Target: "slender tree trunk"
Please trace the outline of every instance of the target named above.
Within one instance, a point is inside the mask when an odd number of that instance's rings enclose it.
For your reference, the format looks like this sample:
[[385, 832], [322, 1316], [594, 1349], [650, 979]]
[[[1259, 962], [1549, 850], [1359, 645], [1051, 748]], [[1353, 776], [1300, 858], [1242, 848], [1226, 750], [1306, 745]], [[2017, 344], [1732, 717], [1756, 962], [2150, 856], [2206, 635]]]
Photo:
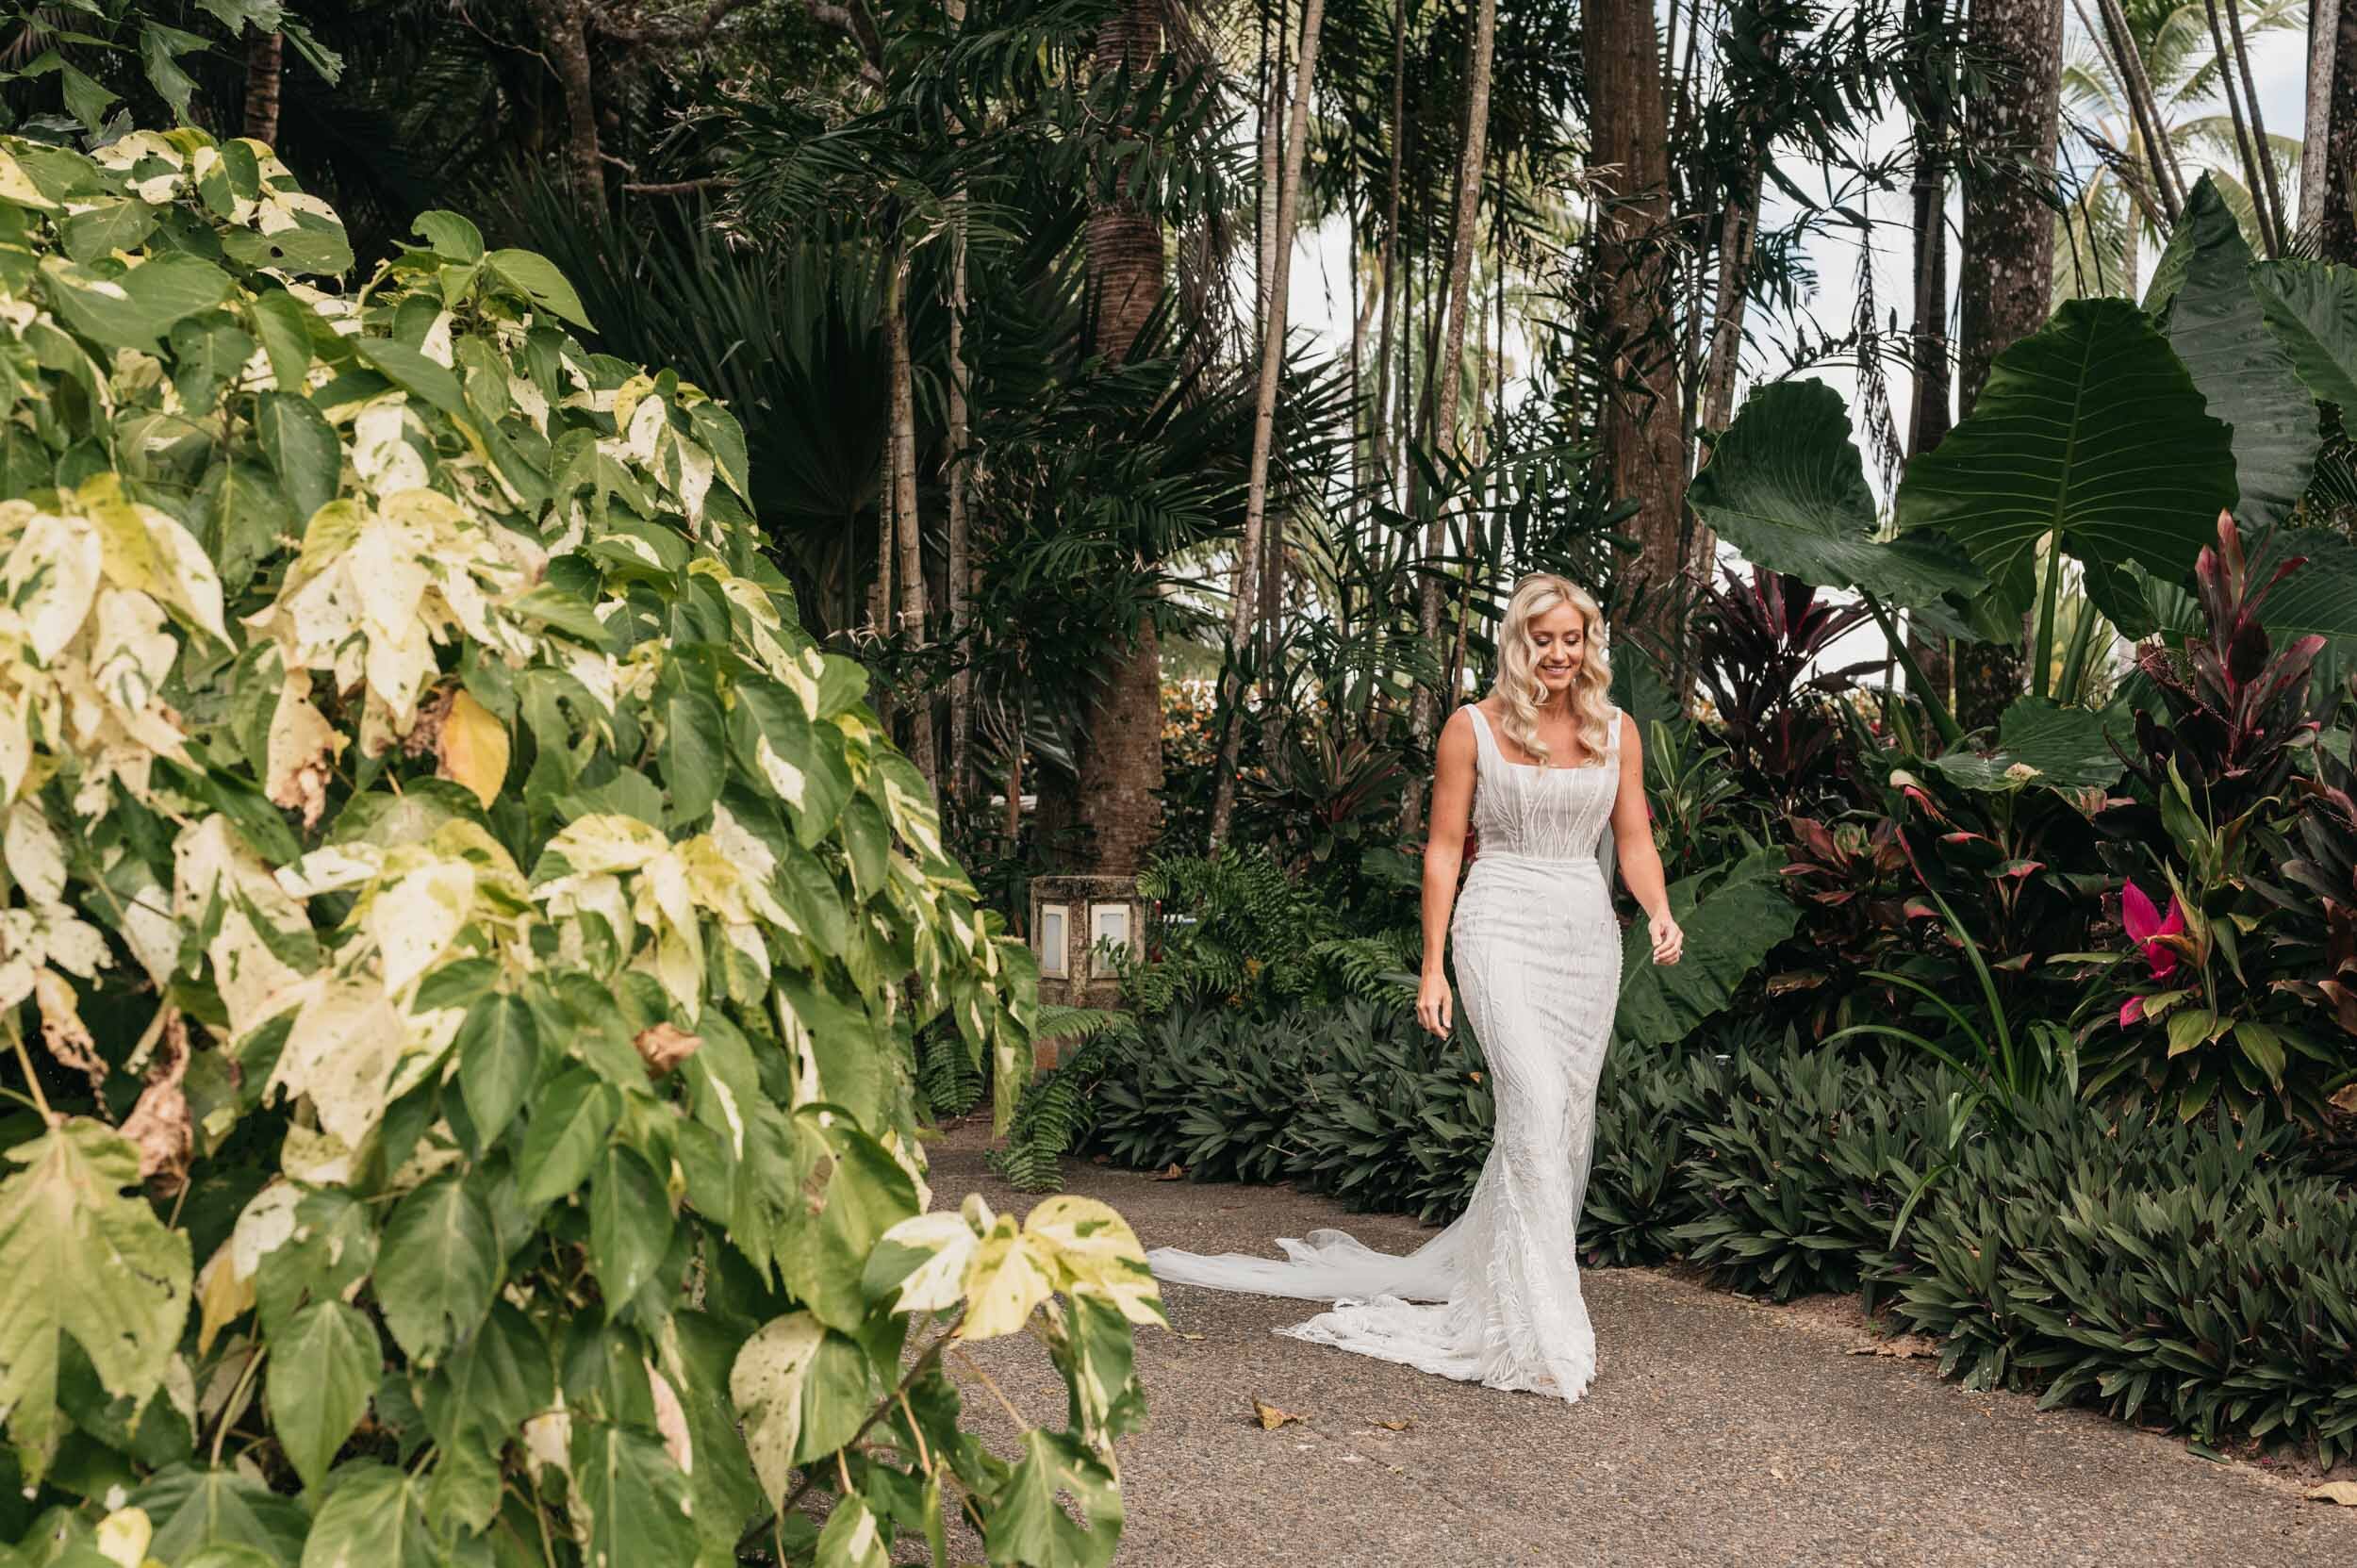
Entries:
[[246, 54], [246, 92], [243, 135], [273, 148], [278, 139], [283, 65], [283, 36], [275, 31], [256, 31], [248, 39]]
[[1625, 528], [1638, 545], [1633, 558], [1624, 562], [1621, 602], [1636, 611], [1629, 626], [1666, 656], [1682, 637], [1679, 546], [1685, 492], [1680, 382], [1676, 351], [1669, 329], [1673, 264], [1667, 239], [1670, 221], [1666, 108], [1651, 0], [1597, 0], [1584, 8], [1583, 33], [1591, 107], [1591, 158], [1598, 201], [1594, 253], [1605, 320], [1619, 351], [1603, 388], [1598, 418], [1601, 455], [1616, 494], [1639, 503]]
[[[2269, 144], [2260, 100], [2253, 78], [2237, 0], [2222, 0], [2236, 64], [2250, 116], [2254, 147], [2261, 171], [2274, 244], [2273, 256], [2282, 256], [2288, 249], [2291, 237], [2290, 220], [2284, 206], [2278, 172]], [[2260, 191], [2253, 190], [2254, 206]]]
[[[1914, 264], [1910, 362], [1914, 373], [1906, 447], [1911, 459], [1936, 450], [1951, 427], [1952, 350], [1948, 331], [1947, 140], [1950, 126], [1949, 71], [1945, 49], [1927, 43], [1917, 75], [1916, 99], [1920, 107], [1912, 174]], [[1911, 630], [1907, 642], [1919, 667], [1942, 701], [1950, 700], [1950, 641], [1937, 633]], [[1944, 26], [1946, 0], [1927, 0], [1919, 24], [1933, 32]]]
[[[1969, 419], [1994, 358], [2015, 341], [2041, 328], [2048, 317], [2052, 289], [2054, 224], [2040, 190], [2052, 182], [2055, 159], [2062, 26], [2061, 0], [1971, 0], [1969, 24], [1972, 41], [1984, 58], [1993, 61], [2001, 78], [1992, 90], [1966, 100], [1965, 135], [1988, 159], [1978, 176], [1969, 172], [1965, 183], [1964, 256], [1960, 277], [1961, 344], [1960, 414]], [[1992, 722], [2023, 689], [2024, 656], [2021, 649], [1992, 643], [1958, 646], [1953, 658], [1959, 718], [1969, 729]]]
[[1402, 199], [1403, 160], [1408, 131], [1405, 117], [1406, 23], [1409, 0], [1393, 0], [1393, 50], [1387, 192], [1378, 284], [1381, 293], [1381, 321], [1376, 370], [1375, 454], [1376, 467], [1388, 477], [1393, 471], [1394, 454], [1385, 415], [1393, 404], [1391, 363], [1399, 325], [1402, 287], [1397, 272]]
[[2164, 222], [2172, 230], [2182, 212], [2185, 194], [2166, 124], [2159, 114], [2145, 64], [2118, 0], [2096, 0], [2114, 68], [2128, 99]]
[[[910, 265], [904, 255], [896, 253], [888, 289], [885, 320], [889, 365], [897, 552], [896, 574], [898, 592], [898, 632], [911, 651], [921, 652], [928, 645], [928, 612], [917, 492], [913, 358], [909, 340], [907, 297]], [[911, 706], [908, 756], [937, 798], [940, 789], [931, 690], [921, 685]]]
[[[1289, 263], [1308, 134], [1308, 119], [1324, 16], [1324, 0], [1305, 0], [1298, 64], [1294, 77], [1275, 218], [1274, 256], [1267, 316], [1262, 334], [1244, 527], [1237, 575], [1240, 589], [1254, 583], [1262, 546], [1277, 394], [1284, 345]], [[1214, 854], [1225, 844], [1232, 818], [1236, 759], [1243, 720], [1239, 710], [1228, 726], [1217, 768], [1210, 842]], [[1236, 647], [1243, 648], [1250, 632], [1251, 595], [1241, 591], [1231, 595], [1231, 636]], [[1230, 699], [1240, 711], [1241, 693]]]
[[[973, 679], [967, 637], [971, 622], [971, 564], [969, 540], [967, 449], [969, 437], [968, 375], [964, 344], [964, 324], [967, 306], [966, 204], [962, 191], [951, 200], [952, 256], [948, 339], [948, 390], [946, 559], [947, 634], [959, 664], [951, 678], [948, 703], [948, 764], [944, 782], [944, 797], [964, 800], [969, 782]], [[948, 0], [947, 11], [954, 29], [964, 29], [966, 0]]]
[[2312, 0], [2309, 10], [2306, 88], [2298, 221], [2302, 233], [2318, 227], [2325, 196], [2333, 74], [2341, 6], [2334, 0]]
[[[1160, 834], [1162, 813], [1158, 793], [1163, 785], [1162, 685], [1158, 629], [1151, 605], [1142, 606], [1127, 645], [1106, 648], [1102, 699], [1081, 721], [1077, 738], [1077, 815], [1092, 831], [1089, 870], [1097, 875], [1134, 876]], [[1113, 203], [1094, 208], [1088, 223], [1089, 291], [1096, 303], [1096, 343], [1109, 360], [1125, 361], [1162, 298], [1167, 269], [1161, 223], [1125, 190]], [[1163, 49], [1162, 9], [1156, 0], [1128, 0], [1099, 25], [1095, 66], [1100, 74], [1127, 69], [1133, 79], [1144, 79]]]
[[[1496, 18], [1496, 0], [1477, 0], [1468, 52], [1466, 118], [1456, 178], [1449, 272], [1442, 302], [1433, 440], [1436, 451], [1454, 456], [1459, 453], [1458, 423], [1461, 359], [1464, 354], [1472, 262], [1477, 240], [1477, 214], [1485, 170]], [[1427, 562], [1422, 606], [1423, 632], [1429, 643], [1441, 635], [1442, 581], [1434, 562]], [[1427, 738], [1438, 733], [1436, 705], [1444, 696], [1421, 686], [1414, 692], [1413, 712], [1416, 734]], [[1421, 790], [1409, 790], [1405, 830], [1411, 838], [1420, 825], [1423, 804]], [[1432, 525], [1436, 545], [1446, 538], [1445, 520], [1437, 510]], [[1443, 695], [1452, 702], [1456, 694], [1453, 688]]]
[[2219, 88], [2226, 100], [2262, 249], [2270, 258], [2281, 252], [2267, 210], [2266, 189], [2260, 166], [2266, 149], [2254, 147], [2236, 74], [2234, 54], [2230, 48], [2219, 17], [2218, 0], [2205, 0], [2206, 20], [2213, 41]]
[[[2322, 190], [2318, 209], [2318, 253], [2323, 260], [2357, 266], [2357, 0], [2339, 0], [2330, 8], [2337, 12], [2328, 98], [2329, 110], [2322, 124], [2310, 124], [2310, 135], [2321, 134], [2324, 142]], [[2314, 0], [2320, 10], [2332, 0]]]
[[558, 78], [567, 112], [568, 135], [566, 164], [569, 180], [585, 212], [603, 213], [603, 170], [585, 21], [577, 0], [530, 0], [541, 26], [547, 61]]

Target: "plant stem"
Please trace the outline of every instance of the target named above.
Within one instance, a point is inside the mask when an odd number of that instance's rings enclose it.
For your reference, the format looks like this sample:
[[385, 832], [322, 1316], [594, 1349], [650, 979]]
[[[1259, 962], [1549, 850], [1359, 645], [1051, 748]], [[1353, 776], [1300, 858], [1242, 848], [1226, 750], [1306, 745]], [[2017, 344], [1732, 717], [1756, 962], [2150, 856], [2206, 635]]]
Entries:
[[2060, 586], [2062, 553], [2058, 536], [2050, 537], [2037, 629], [2034, 650], [2035, 670], [2034, 692], [2040, 700], [2049, 699], [2052, 689], [2052, 667], [2054, 627]]
[[211, 1449], [210, 1463], [217, 1468], [220, 1464], [223, 1445], [228, 1429], [239, 1411], [240, 1402], [253, 1380], [255, 1371], [267, 1355], [267, 1347], [256, 1345], [240, 1373], [239, 1381], [223, 1407]]
[[1872, 594], [1861, 591], [1861, 598], [1907, 675], [1910, 691], [1920, 696], [1945, 743], [1952, 746], [1961, 740], [1963, 732], [1936, 687], [1907, 647], [1888, 609]]

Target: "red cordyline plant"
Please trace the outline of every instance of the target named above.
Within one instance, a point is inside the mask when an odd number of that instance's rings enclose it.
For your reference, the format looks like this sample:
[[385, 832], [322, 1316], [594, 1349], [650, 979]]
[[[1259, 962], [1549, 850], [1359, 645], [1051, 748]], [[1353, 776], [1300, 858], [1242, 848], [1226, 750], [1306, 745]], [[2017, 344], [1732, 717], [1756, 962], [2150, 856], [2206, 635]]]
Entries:
[[2121, 757], [2157, 799], [2165, 788], [2168, 766], [2174, 764], [2213, 826], [2233, 820], [2259, 801], [2281, 792], [2292, 767], [2292, 751], [2311, 743], [2318, 728], [2308, 709], [2309, 670], [2327, 639], [2316, 635], [2299, 636], [2277, 652], [2259, 616], [2273, 588], [2307, 563], [2304, 555], [2284, 557], [2261, 582], [2251, 576], [2241, 536], [2230, 514], [2220, 513], [2216, 545], [2204, 548], [2196, 566], [2197, 597], [2208, 628], [2178, 651], [2155, 641], [2139, 650], [2137, 665], [2158, 692], [2168, 718], [2165, 726], [2140, 707], [2134, 712], [2138, 755]]
[[1822, 701], [1851, 688], [1854, 675], [1882, 668], [1879, 659], [1818, 670], [1820, 659], [1838, 638], [1870, 617], [1863, 604], [1840, 604], [1819, 599], [1819, 589], [1795, 577], [1755, 569], [1748, 583], [1726, 569], [1724, 586], [1708, 589], [1699, 624], [1697, 677], [1709, 692], [1726, 742], [1739, 762], [1789, 793], [1811, 768], [1826, 760], [1840, 735], [1839, 722]]
[[[2165, 916], [2156, 909], [2151, 898], [2130, 879], [2123, 883], [2121, 896], [2123, 928], [2130, 941], [2137, 947], [2152, 981], [2166, 982], [2175, 974], [2180, 958], [2179, 944], [2171, 939], [2184, 939], [2186, 931], [2184, 914], [2172, 890]], [[2148, 998], [2140, 994], [2129, 997], [2122, 1004], [2118, 1018], [2123, 1028], [2143, 1020]]]

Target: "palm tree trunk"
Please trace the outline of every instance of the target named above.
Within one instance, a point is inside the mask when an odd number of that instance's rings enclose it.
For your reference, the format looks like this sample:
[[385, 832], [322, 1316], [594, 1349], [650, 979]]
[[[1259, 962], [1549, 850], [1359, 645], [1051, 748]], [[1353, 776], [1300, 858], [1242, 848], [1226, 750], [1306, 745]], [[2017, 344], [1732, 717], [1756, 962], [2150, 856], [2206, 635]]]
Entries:
[[[899, 633], [911, 652], [921, 652], [928, 645], [928, 613], [916, 479], [913, 361], [908, 332], [907, 295], [910, 269], [905, 254], [896, 253], [887, 295], [885, 318], [890, 383], [890, 409]], [[938, 797], [939, 781], [931, 690], [921, 683], [910, 711], [909, 759]]]
[[[2326, 113], [2320, 124], [2312, 121], [2307, 130], [2324, 142], [2321, 197], [2317, 206], [2318, 256], [2326, 261], [2357, 266], [2357, 0], [2339, 0], [2330, 7], [2336, 14]], [[2331, 0], [2315, 0], [2316, 8], [2324, 9]]]
[[[967, 302], [965, 201], [962, 192], [951, 199], [953, 254], [947, 344], [948, 367], [947, 451], [946, 584], [948, 638], [959, 664], [951, 678], [948, 701], [948, 766], [943, 784], [945, 796], [964, 799], [969, 777], [973, 679], [967, 637], [971, 622], [971, 580], [966, 453], [969, 437], [968, 389], [963, 329]], [[965, 0], [948, 0], [947, 13], [954, 29], [963, 30], [966, 8]]]
[[1402, 202], [1403, 161], [1407, 133], [1405, 118], [1406, 21], [1409, 0], [1393, 0], [1393, 78], [1386, 208], [1378, 272], [1382, 313], [1376, 368], [1376, 396], [1374, 448], [1376, 468], [1387, 476], [1393, 472], [1393, 451], [1385, 416], [1393, 402], [1391, 362], [1399, 323], [1402, 285], [1397, 273], [1399, 256], [1398, 241]]
[[244, 110], [244, 136], [274, 147], [278, 139], [283, 65], [283, 36], [275, 30], [265, 32], [257, 29], [248, 41], [246, 55], [246, 93]]
[[2308, 42], [2300, 182], [2299, 193], [2299, 225], [2303, 232], [2319, 227], [2327, 182], [2327, 157], [2336, 42], [2341, 7], [2329, 0], [2312, 0], [2309, 9]]
[[1597, 200], [1594, 256], [1606, 320], [1620, 348], [1598, 409], [1600, 455], [1617, 494], [1639, 503], [1626, 528], [1637, 543], [1635, 557], [1623, 563], [1622, 603], [1637, 605], [1631, 627], [1666, 654], [1681, 638], [1679, 545], [1685, 497], [1680, 376], [1670, 332], [1673, 259], [1666, 240], [1670, 221], [1666, 108], [1651, 0], [1596, 0], [1584, 8], [1583, 32], [1591, 107], [1591, 141]]
[[2159, 114], [2145, 64], [2118, 0], [2096, 0], [2116, 73], [2128, 98], [2164, 221], [2172, 230], [2182, 213], [2185, 193], [2166, 124]]
[[[1161, 832], [1163, 717], [1158, 628], [1151, 604], [1142, 606], [1126, 643], [1106, 649], [1101, 699], [1080, 723], [1077, 742], [1077, 816], [1091, 831], [1090, 871], [1096, 875], [1131, 876], [1140, 868]], [[1125, 188], [1113, 202], [1094, 207], [1088, 223], [1089, 290], [1096, 305], [1096, 341], [1110, 361], [1125, 361], [1162, 298], [1167, 269], [1161, 223]], [[1144, 79], [1163, 49], [1162, 9], [1156, 0], [1128, 0], [1098, 26], [1095, 68], [1100, 74], [1126, 70], [1132, 79]]]
[[[1254, 583], [1262, 543], [1277, 393], [1284, 343], [1288, 280], [1293, 235], [1308, 135], [1308, 117], [1324, 15], [1324, 0], [1305, 0], [1298, 67], [1295, 73], [1270, 249], [1273, 254], [1266, 322], [1263, 326], [1244, 536], [1236, 576], [1240, 589]], [[1240, 693], [1229, 700], [1237, 711], [1228, 726], [1217, 768], [1210, 842], [1214, 854], [1224, 845], [1233, 817], [1235, 766], [1242, 721]], [[1231, 595], [1231, 638], [1241, 650], [1250, 633], [1251, 595], [1241, 591]], [[1223, 670], [1224, 685], [1232, 679]]]
[[[2255, 155], [2262, 174], [2275, 249], [2270, 254], [2280, 256], [2289, 249], [2291, 232], [2274, 160], [2268, 142], [2262, 108], [2251, 72], [2237, 0], [2222, 0], [2244, 96], [2250, 109]], [[2257, 204], [2260, 190], [2253, 188], [2253, 201]]]
[[[1987, 172], [1966, 176], [1963, 263], [1960, 277], [1961, 347], [1960, 413], [1969, 418], [1995, 357], [2018, 339], [2040, 329], [2048, 317], [2052, 285], [2054, 225], [2040, 188], [2051, 181], [2055, 160], [2063, 11], [2059, 0], [1973, 0], [1969, 22], [1971, 41], [2001, 75], [1994, 91], [1970, 96], [1966, 103], [1966, 137], [1988, 155]], [[1968, 729], [1989, 723], [2022, 691], [2024, 659], [2019, 648], [1992, 642], [1957, 647], [1953, 660], [1959, 718]]]
[[[1914, 268], [1910, 358], [1913, 375], [1907, 443], [1910, 459], [1937, 449], [1951, 426], [1952, 366], [1948, 324], [1949, 274], [1946, 209], [1951, 105], [1948, 90], [1951, 69], [1943, 44], [1927, 41], [1915, 66], [1914, 101], [1918, 107], [1911, 185]], [[1907, 647], [1940, 701], [1949, 701], [1951, 651], [1947, 637], [1911, 628]], [[1920, 0], [1911, 31], [1927, 39], [1945, 30], [1947, 0]]]
[[2267, 211], [2266, 193], [2259, 164], [2266, 153], [2253, 147], [2233, 58], [2219, 17], [2218, 0], [2205, 0], [2206, 16], [2218, 69], [2218, 83], [2228, 107], [2262, 249], [2270, 259], [2281, 253]]
[[[1458, 417], [1472, 263], [1477, 240], [1477, 213], [1485, 169], [1496, 20], [1496, 0], [1478, 0], [1468, 52], [1466, 117], [1456, 179], [1449, 270], [1442, 302], [1432, 442], [1437, 452], [1453, 456], [1459, 454]], [[1428, 561], [1421, 608], [1424, 634], [1429, 641], [1441, 635], [1442, 580], [1435, 563]], [[1414, 724], [1417, 734], [1427, 737], [1437, 733], [1437, 694], [1419, 685], [1414, 696]], [[1412, 837], [1421, 822], [1421, 791], [1409, 790], [1405, 832]], [[1442, 553], [1447, 525], [1437, 510], [1432, 523], [1434, 557]]]

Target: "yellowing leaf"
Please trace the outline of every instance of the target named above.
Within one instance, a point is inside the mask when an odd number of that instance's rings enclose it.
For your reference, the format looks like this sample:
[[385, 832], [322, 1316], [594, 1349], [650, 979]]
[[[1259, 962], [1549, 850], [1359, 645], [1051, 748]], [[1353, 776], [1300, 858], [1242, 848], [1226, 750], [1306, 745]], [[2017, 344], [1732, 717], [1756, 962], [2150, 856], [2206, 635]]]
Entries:
[[831, 1452], [849, 1440], [870, 1409], [873, 1387], [865, 1351], [803, 1311], [771, 1320], [744, 1344], [731, 1368], [729, 1393], [743, 1422], [747, 1449], [760, 1481], [773, 1502], [781, 1501], [791, 1488], [793, 1468], [804, 1460]]
[[137, 1508], [123, 1508], [109, 1514], [98, 1524], [94, 1536], [94, 1544], [100, 1555], [120, 1568], [141, 1568], [148, 1560], [147, 1551], [154, 1533], [152, 1522], [143, 1510]]
[[1130, 1322], [1166, 1325], [1156, 1285], [1133, 1230], [1113, 1208], [1096, 1199], [1060, 1194], [1035, 1206], [1026, 1223], [1026, 1234], [1038, 1240], [1052, 1262], [1054, 1282], [1060, 1289], [1094, 1291], [1113, 1304]]
[[2322, 1483], [2311, 1489], [2303, 1494], [2305, 1500], [2330, 1502], [2345, 1507], [2357, 1507], [2357, 1481], [2341, 1480]]
[[1000, 1216], [977, 1246], [965, 1277], [967, 1311], [957, 1330], [958, 1337], [970, 1340], [995, 1337], [1019, 1330], [1036, 1307], [1049, 1296], [1052, 1287], [1047, 1269], [1053, 1265], [1041, 1244], [1018, 1231], [1013, 1216]]
[[510, 738], [497, 718], [470, 694], [461, 688], [454, 695], [439, 734], [438, 776], [455, 781], [470, 790], [486, 809], [496, 802], [510, 764]]
[[142, 1194], [124, 1195], [139, 1181], [139, 1156], [132, 1146], [105, 1125], [77, 1116], [6, 1152], [8, 1160], [24, 1167], [0, 1184], [0, 1404], [31, 1483], [38, 1481], [67, 1423], [57, 1403], [59, 1345], [69, 1333], [85, 1351], [107, 1394], [142, 1401], [161, 1385], [186, 1319], [191, 1270], [187, 1234], [166, 1230]]

